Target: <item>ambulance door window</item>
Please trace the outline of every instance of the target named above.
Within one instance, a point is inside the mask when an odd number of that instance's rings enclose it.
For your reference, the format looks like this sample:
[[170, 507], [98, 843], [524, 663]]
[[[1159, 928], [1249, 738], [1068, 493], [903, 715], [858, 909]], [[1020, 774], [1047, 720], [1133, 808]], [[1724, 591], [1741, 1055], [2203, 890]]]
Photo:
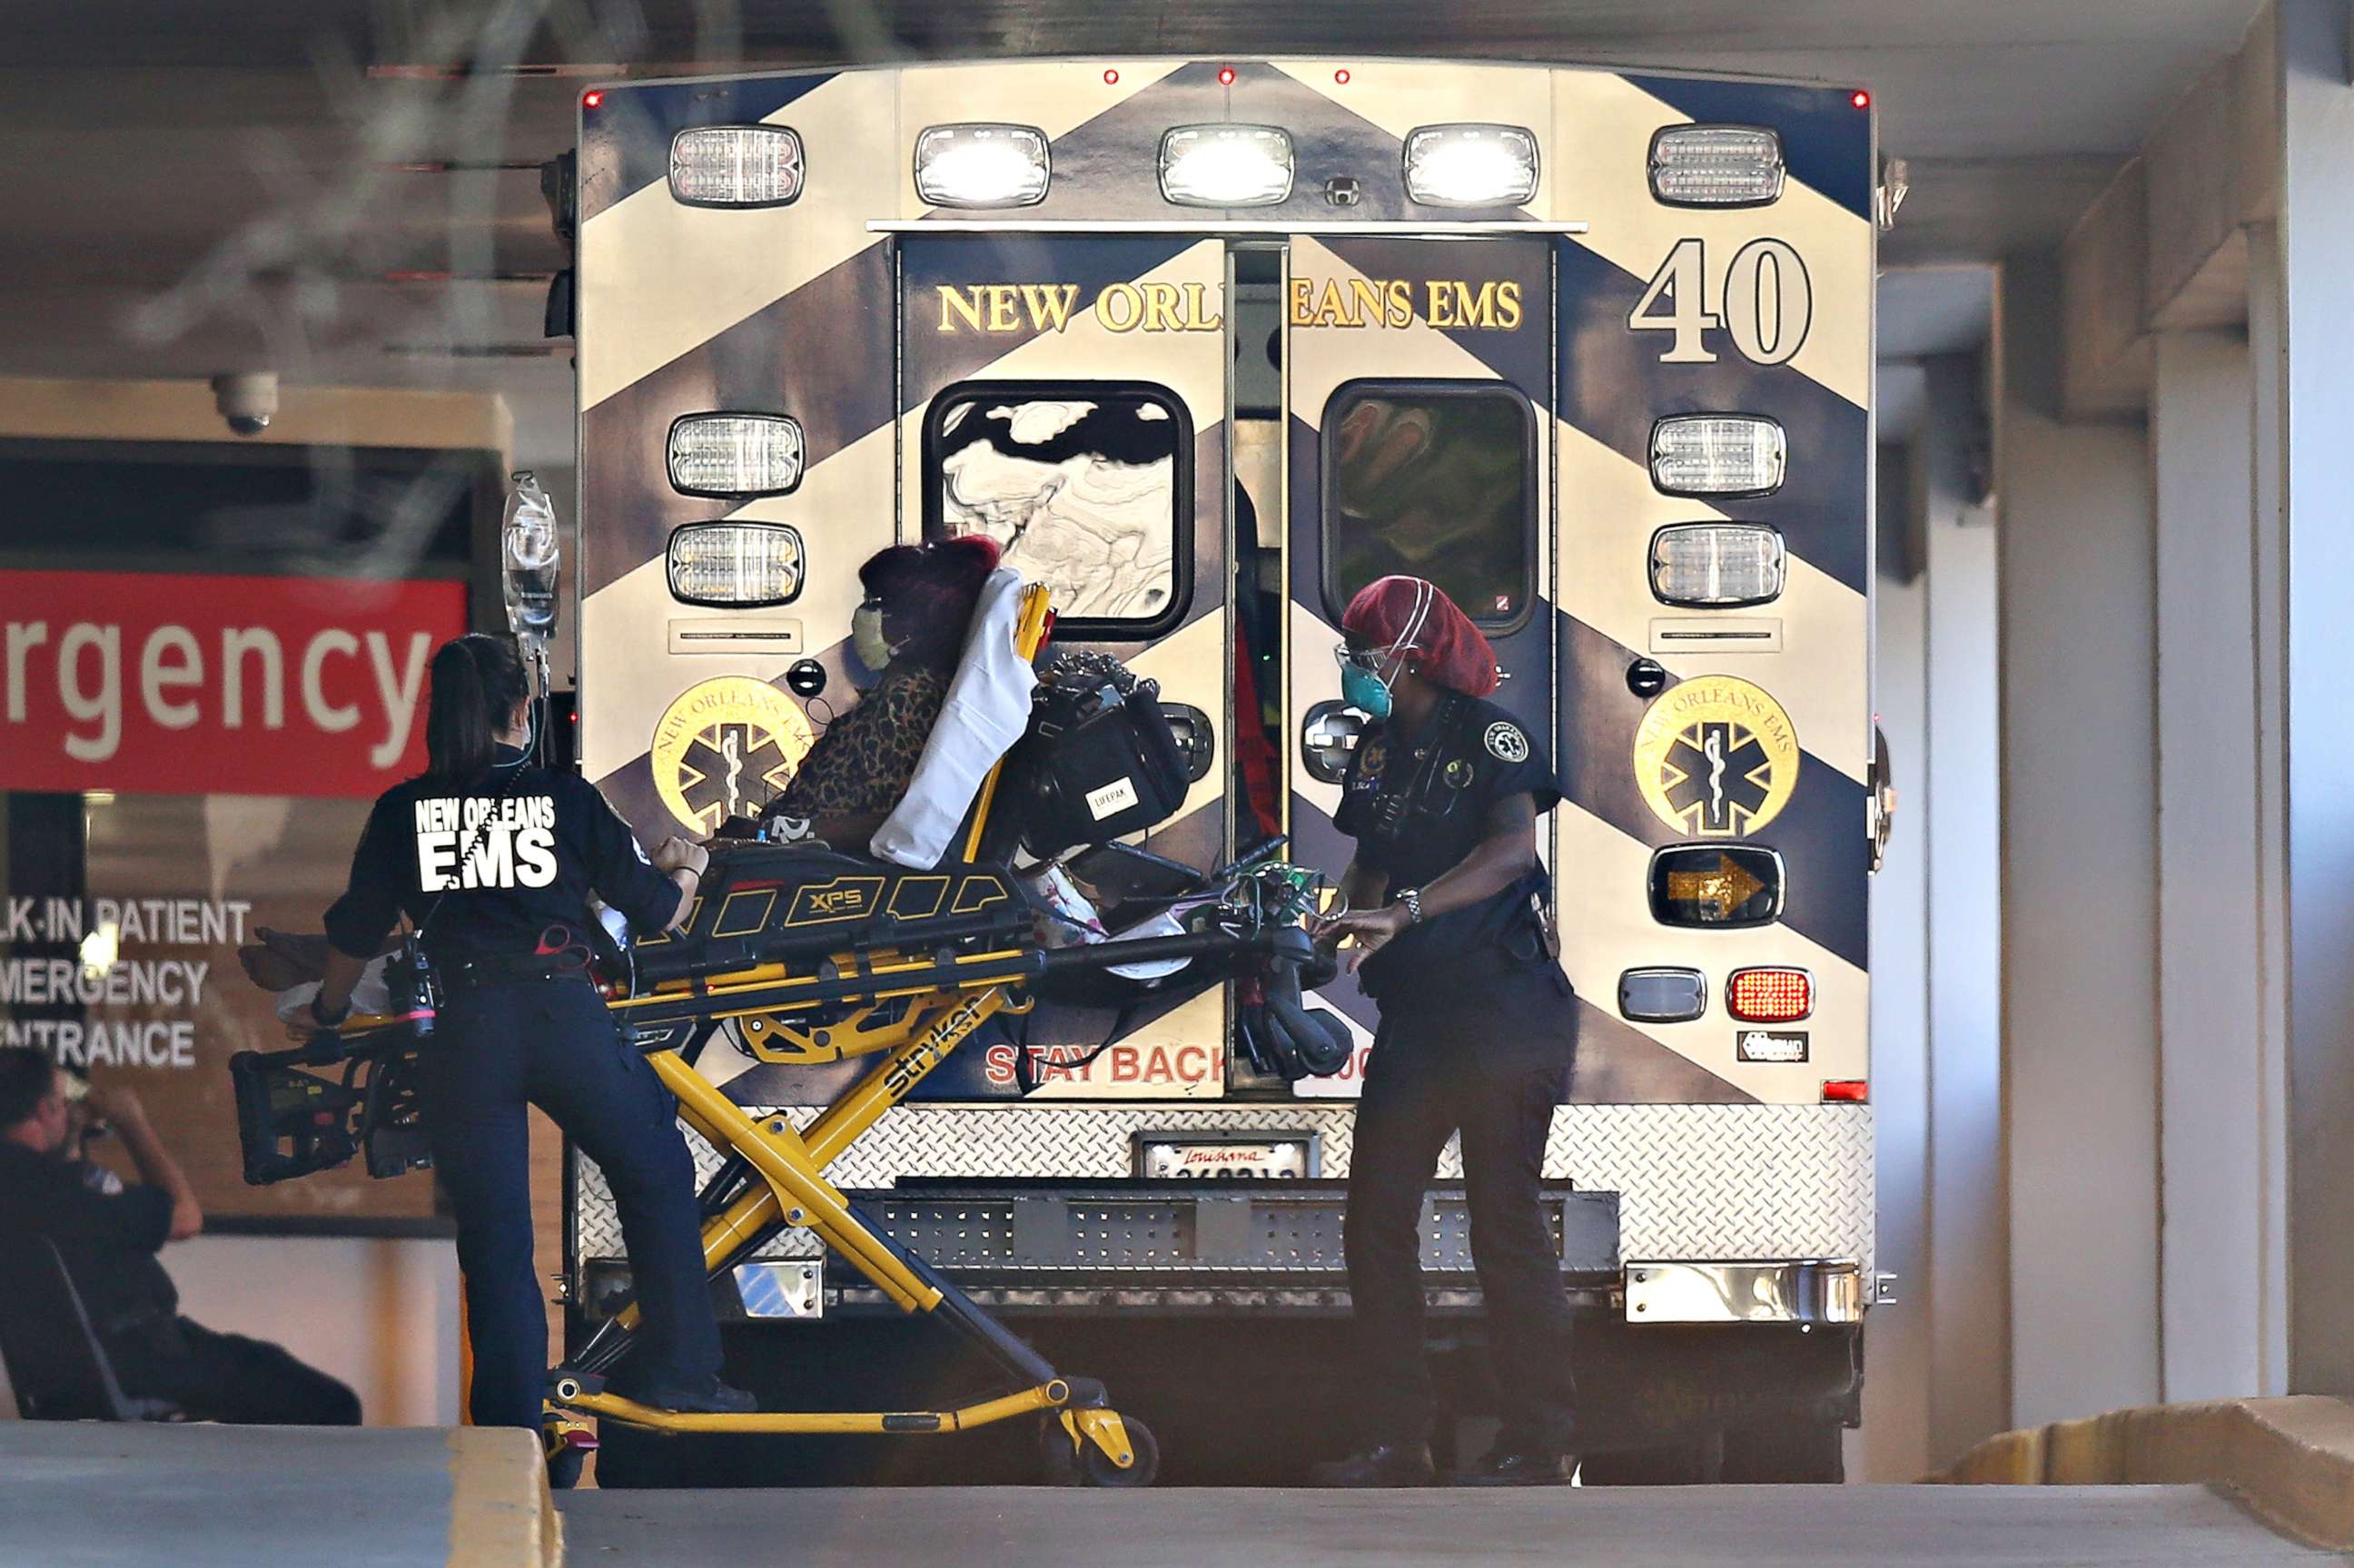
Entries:
[[1193, 432], [1182, 401], [1167, 389], [1136, 383], [1007, 381], [961, 384], [946, 389], [932, 404], [926, 422], [924, 524], [928, 539], [983, 533], [1000, 543], [1005, 565], [1051, 589], [1060, 636], [1070, 640], [1148, 641], [1175, 630], [1192, 593]]
[[1359, 380], [1341, 385], [1327, 405], [1323, 424], [1323, 598], [1332, 623], [1338, 624], [1352, 595], [1386, 574], [1405, 574], [1430, 579], [1490, 633], [1511, 630], [1525, 620], [1532, 602], [1536, 554], [1537, 445], [1533, 409], [1517, 388], [1492, 383]]

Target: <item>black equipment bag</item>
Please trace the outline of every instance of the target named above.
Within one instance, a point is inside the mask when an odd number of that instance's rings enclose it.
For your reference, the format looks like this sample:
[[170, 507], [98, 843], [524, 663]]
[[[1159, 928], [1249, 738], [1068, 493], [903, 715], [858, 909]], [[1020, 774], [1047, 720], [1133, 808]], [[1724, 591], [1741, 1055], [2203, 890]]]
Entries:
[[1059, 655], [1043, 673], [1030, 729], [1013, 754], [1010, 767], [1024, 845], [1036, 856], [1053, 856], [1074, 845], [1100, 843], [1160, 824], [1179, 810], [1188, 791], [1188, 768], [1153, 682], [1138, 680], [1117, 662], [1097, 653]]

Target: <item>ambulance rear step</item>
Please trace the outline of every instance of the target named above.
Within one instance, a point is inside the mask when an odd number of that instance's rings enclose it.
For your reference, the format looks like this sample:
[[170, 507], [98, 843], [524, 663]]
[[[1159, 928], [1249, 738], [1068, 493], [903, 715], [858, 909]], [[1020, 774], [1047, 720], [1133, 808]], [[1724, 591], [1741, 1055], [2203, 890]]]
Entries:
[[[875, 1229], [937, 1266], [981, 1303], [1019, 1309], [1106, 1306], [1168, 1310], [1344, 1310], [1348, 1305], [1342, 1232], [1346, 1183], [1339, 1180], [1057, 1181], [1052, 1179], [905, 1180], [891, 1189], [846, 1193]], [[1617, 1194], [1549, 1181], [1540, 1191], [1564, 1281], [1580, 1305], [1608, 1306], [1621, 1290]], [[1426, 1192], [1420, 1228], [1426, 1298], [1435, 1310], [1474, 1310], [1480, 1301], [1469, 1248], [1470, 1224], [1463, 1186], [1442, 1183]], [[824, 1311], [887, 1304], [846, 1263], [829, 1254], [821, 1268]], [[601, 1258], [587, 1261], [588, 1312], [626, 1279], [626, 1264]], [[811, 1316], [811, 1312], [749, 1312], [748, 1316]]]
[[[1255, 1181], [1141, 1180], [1073, 1184], [1048, 1179], [972, 1181], [904, 1179], [892, 1189], [851, 1195], [891, 1236], [968, 1285], [1120, 1284], [1146, 1276], [1159, 1282], [1215, 1284], [1244, 1277], [1259, 1283], [1322, 1284], [1342, 1281], [1346, 1182], [1336, 1180]], [[1564, 1182], [1544, 1186], [1542, 1200], [1564, 1274], [1617, 1276], [1619, 1270], [1617, 1194], [1578, 1190]], [[1421, 1225], [1424, 1269], [1433, 1282], [1473, 1281], [1469, 1213], [1462, 1186], [1436, 1186], [1426, 1197]]]

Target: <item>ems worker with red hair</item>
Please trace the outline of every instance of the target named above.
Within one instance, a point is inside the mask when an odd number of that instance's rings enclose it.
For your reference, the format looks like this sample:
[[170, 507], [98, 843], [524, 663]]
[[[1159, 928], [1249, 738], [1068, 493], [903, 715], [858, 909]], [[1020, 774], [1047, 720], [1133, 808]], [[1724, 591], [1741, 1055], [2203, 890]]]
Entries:
[[1553, 771], [1535, 738], [1490, 697], [1500, 680], [1492, 648], [1466, 615], [1427, 580], [1390, 575], [1357, 593], [1343, 617], [1342, 698], [1374, 720], [1352, 761], [1336, 824], [1358, 842], [1334, 914], [1314, 925], [1321, 941], [1354, 940], [1347, 957], [1381, 1013], [1356, 1118], [1345, 1223], [1346, 1263], [1374, 1417], [1367, 1449], [1316, 1468], [1320, 1484], [1367, 1487], [1429, 1485], [1433, 1404], [1426, 1353], [1417, 1233], [1425, 1192], [1447, 1139], [1459, 1131], [1475, 1266], [1481, 1285], [1502, 1425], [1493, 1450], [1458, 1480], [1477, 1485], [1556, 1485], [1571, 1478], [1575, 1433], [1571, 1313], [1539, 1194], [1543, 1155], [1553, 1109], [1564, 1097], [1575, 1043], [1575, 1003], [1550, 926], [1548, 876], [1536, 853], [1535, 821], [1560, 800]]

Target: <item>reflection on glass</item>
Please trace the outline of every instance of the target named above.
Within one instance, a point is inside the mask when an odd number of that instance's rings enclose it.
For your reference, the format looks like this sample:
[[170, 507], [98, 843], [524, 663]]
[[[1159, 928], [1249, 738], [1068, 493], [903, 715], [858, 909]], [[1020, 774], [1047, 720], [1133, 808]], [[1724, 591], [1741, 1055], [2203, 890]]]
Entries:
[[941, 412], [935, 453], [941, 505], [939, 531], [948, 535], [985, 533], [1001, 544], [1006, 564], [1051, 589], [1055, 612], [1066, 620], [1150, 622], [1170, 609], [1177, 592], [1175, 549], [1177, 535], [1176, 448], [1180, 427], [1161, 395], [1109, 391], [1086, 399], [960, 396]]
[[1529, 513], [1534, 492], [1526, 405], [1509, 388], [1484, 388], [1389, 394], [1370, 390], [1338, 397], [1328, 412], [1324, 433], [1325, 461], [1332, 466], [1325, 521], [1327, 558], [1335, 620], [1356, 591], [1384, 575], [1406, 574], [1429, 579], [1477, 620], [1496, 624], [1517, 619], [1527, 601], [1532, 568]]

